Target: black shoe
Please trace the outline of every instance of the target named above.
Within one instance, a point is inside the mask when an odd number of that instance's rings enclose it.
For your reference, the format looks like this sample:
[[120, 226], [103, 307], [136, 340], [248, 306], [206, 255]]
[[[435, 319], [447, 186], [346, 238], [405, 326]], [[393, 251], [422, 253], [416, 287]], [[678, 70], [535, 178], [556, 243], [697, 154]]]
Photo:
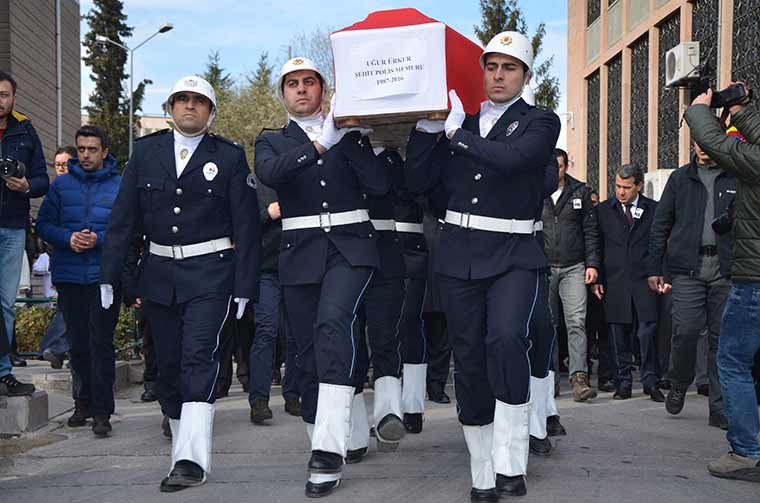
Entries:
[[217, 385], [215, 392], [215, 398], [218, 399], [228, 397], [229, 393], [229, 386]]
[[566, 430], [560, 421], [560, 417], [556, 415], [552, 416], [548, 416], [546, 421], [546, 425], [548, 436], [563, 436], [567, 435]]
[[679, 414], [682, 410], [684, 406], [686, 390], [678, 388], [673, 386], [668, 395], [666, 399], [665, 406], [668, 413], [675, 415]]
[[299, 417], [301, 414], [301, 407], [300, 403], [298, 399], [286, 399], [284, 408], [287, 413], [293, 416]]
[[255, 424], [261, 424], [265, 421], [273, 419], [273, 414], [269, 406], [268, 400], [258, 399], [260, 400], [254, 400], [251, 406], [250, 415], [250, 421]]
[[68, 426], [73, 428], [76, 427], [81, 427], [86, 425], [86, 421], [90, 416], [89, 405], [86, 401], [77, 400], [75, 403], [75, 410], [73, 414], [69, 418], [67, 421]]
[[333, 490], [337, 488], [340, 484], [340, 479], [336, 479], [338, 480], [319, 483], [314, 483], [307, 481], [305, 488], [305, 496], [308, 498], [320, 498], [331, 494]]
[[658, 403], [662, 403], [665, 402], [665, 397], [661, 391], [655, 386], [653, 387], [644, 387], [644, 393], [650, 396], [651, 400]]
[[728, 419], [726, 415], [721, 413], [716, 413], [714, 414], [710, 414], [708, 422], [709, 426], [717, 427], [723, 430], [728, 430]]
[[206, 482], [206, 477], [202, 468], [197, 464], [188, 460], [181, 460], [176, 462], [168, 477], [163, 480], [160, 487], [161, 492], [175, 492], [190, 487], [201, 485]]
[[53, 369], [61, 369], [65, 358], [65, 354], [55, 352], [48, 348], [44, 350], [42, 356], [45, 361], [48, 361]]
[[524, 476], [520, 475], [516, 476], [506, 476], [501, 474], [497, 474], [496, 479], [496, 488], [499, 495], [504, 496], [522, 496], [527, 494], [527, 490]]
[[171, 439], [173, 435], [172, 432], [170, 424], [170, 418], [166, 415], [164, 415], [162, 421], [162, 432], [164, 437]]
[[553, 450], [553, 446], [547, 435], [547, 437], [543, 439], [540, 439], [531, 435], [529, 438], [529, 447], [530, 453], [540, 456], [550, 456]]
[[451, 402], [450, 398], [443, 389], [432, 388], [428, 388], [428, 399], [436, 403], [443, 404], [448, 404]]
[[626, 386], [622, 386], [613, 394], [613, 400], [621, 400], [630, 399], [632, 395], [631, 387]]
[[8, 374], [0, 378], [0, 382], [6, 385], [8, 391], [7, 396], [13, 397], [16, 396], [25, 396], [33, 394], [35, 391], [35, 387], [33, 384], [23, 383], [17, 380], [13, 374]]
[[369, 433], [370, 437], [375, 438], [376, 438], [376, 433], [375, 428], [376, 427], [372, 426]]
[[403, 419], [404, 426], [407, 432], [415, 434], [421, 433], [423, 426], [423, 413], [405, 413]]
[[348, 450], [345, 460], [345, 464], [354, 464], [360, 462], [363, 458], [368, 452], [368, 447], [352, 450]]
[[599, 380], [598, 382], [598, 386], [597, 387], [599, 391], [604, 392], [611, 392], [615, 391], [615, 387], [611, 380], [607, 379], [603, 380]]
[[105, 437], [112, 431], [112, 427], [110, 423], [110, 416], [94, 416], [93, 421], [92, 430], [95, 435], [99, 437]]
[[308, 465], [308, 470], [310, 473], [321, 474], [336, 474], [341, 473], [343, 462], [343, 457], [339, 454], [317, 450], [313, 450]]
[[9, 354], [10, 364], [11, 362], [12, 367], [24, 367], [28, 366], [26, 360], [14, 352]]
[[657, 383], [657, 387], [662, 390], [669, 390], [672, 388], [672, 384], [670, 380], [664, 379], [662, 380], [661, 380]]
[[271, 384], [275, 386], [280, 386], [282, 383], [282, 375], [280, 370], [278, 369], [273, 369], [272, 378]]
[[697, 393], [702, 396], [709, 397], [709, 385], [707, 384], [702, 384], [697, 386]]
[[153, 382], [144, 382], [144, 391], [141, 396], [141, 402], [152, 402], [157, 400], [157, 396], [155, 392], [155, 386]]
[[405, 426], [402, 420], [394, 414], [388, 414], [381, 419], [376, 428], [376, 435], [378, 450], [381, 452], [391, 452], [396, 450], [401, 439], [405, 436], [406, 432]]
[[499, 495], [496, 488], [486, 489], [481, 489], [471, 488], [470, 499], [471, 503], [490, 502], [499, 502]]

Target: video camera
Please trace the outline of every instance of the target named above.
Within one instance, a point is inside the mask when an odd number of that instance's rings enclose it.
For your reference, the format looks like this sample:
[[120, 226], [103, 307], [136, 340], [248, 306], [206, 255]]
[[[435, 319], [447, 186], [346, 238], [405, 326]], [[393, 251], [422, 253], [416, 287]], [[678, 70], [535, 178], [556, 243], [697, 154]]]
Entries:
[[8, 177], [23, 178], [25, 175], [25, 168], [24, 164], [19, 162], [18, 160], [7, 157], [0, 160], [0, 176]]
[[743, 103], [747, 103], [753, 99], [753, 93], [751, 89], [747, 90], [743, 84], [735, 84], [723, 90], [713, 93], [710, 108], [724, 108]]

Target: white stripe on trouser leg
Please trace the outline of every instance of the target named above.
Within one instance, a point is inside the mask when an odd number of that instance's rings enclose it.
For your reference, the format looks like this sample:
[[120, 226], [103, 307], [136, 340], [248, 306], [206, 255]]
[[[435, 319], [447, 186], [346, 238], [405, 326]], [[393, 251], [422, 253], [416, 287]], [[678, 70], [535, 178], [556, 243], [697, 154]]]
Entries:
[[497, 473], [508, 476], [526, 475], [529, 450], [529, 417], [531, 404], [512, 405], [496, 400], [494, 419], [493, 447], [492, 452], [494, 469]]
[[424, 407], [426, 379], [427, 364], [404, 364], [403, 369], [402, 404], [402, 409], [404, 413], [424, 413]]
[[216, 370], [214, 379], [208, 396], [206, 401], [210, 401], [216, 391], [216, 384], [218, 377], [220, 369], [220, 362], [218, 361], [214, 362], [214, 356], [219, 348], [220, 342], [220, 336], [228, 317], [230, 313], [230, 309], [232, 300], [232, 296], [230, 296], [228, 300], [227, 309], [224, 317], [219, 327], [216, 338], [216, 344], [211, 354], [211, 359], [212, 363], [216, 365], [217, 369]]
[[348, 448], [348, 450], [358, 450], [369, 446], [369, 426], [367, 409], [363, 393], [359, 393], [354, 395], [352, 402], [350, 421], [351, 421]]
[[495, 487], [495, 473], [491, 453], [491, 448], [493, 441], [494, 423], [483, 426], [462, 426], [467, 447], [469, 452], [472, 483], [472, 488], [487, 490]]
[[544, 439], [547, 437], [546, 422], [546, 397], [544, 396], [547, 390], [546, 383], [549, 377], [541, 379], [531, 376], [530, 379], [530, 399], [532, 406], [530, 412], [529, 434], [537, 439]]
[[383, 418], [389, 414], [393, 414], [400, 418], [402, 417], [401, 406], [401, 382], [398, 378], [391, 376], [384, 376], [375, 380], [374, 385], [374, 400], [373, 417], [375, 426], [378, 426]]
[[555, 372], [550, 370], [546, 379], [547, 393], [545, 394], [546, 404], [546, 413], [547, 417], [558, 416], [558, 412], [554, 395], [554, 388]]
[[345, 459], [347, 449], [350, 426], [351, 409], [355, 388], [351, 386], [333, 385], [319, 382], [317, 409], [312, 440], [312, 450], [316, 450], [338, 454]]
[[210, 473], [214, 414], [215, 409], [214, 405], [204, 402], [184, 402], [182, 408], [176, 442], [173, 442], [173, 461], [187, 460], [197, 463], [206, 474]]

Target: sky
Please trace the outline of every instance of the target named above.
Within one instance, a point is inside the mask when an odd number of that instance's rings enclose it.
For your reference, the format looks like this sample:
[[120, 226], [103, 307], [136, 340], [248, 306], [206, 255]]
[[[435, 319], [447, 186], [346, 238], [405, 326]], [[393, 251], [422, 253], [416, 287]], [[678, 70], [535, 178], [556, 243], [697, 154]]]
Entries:
[[[255, 69], [261, 53], [268, 53], [270, 62], [278, 68], [287, 58], [287, 43], [299, 34], [329, 27], [339, 29], [362, 20], [371, 12], [404, 7], [416, 8], [426, 15], [442, 22], [476, 42], [473, 26], [480, 23], [481, 14], [478, 0], [325, 0], [319, 1], [281, 0], [124, 0], [127, 24], [134, 28], [133, 37], [123, 41], [128, 47], [134, 47], [155, 32], [165, 22], [173, 23], [174, 29], [153, 39], [134, 53], [134, 83], [146, 78], [154, 82], [146, 91], [142, 112], [149, 114], [161, 114], [161, 106], [174, 82], [184, 75], [200, 73], [204, 70], [210, 51], [219, 51], [222, 65], [235, 79]], [[562, 96], [558, 113], [566, 110], [565, 89], [567, 49], [567, 0], [520, 0], [531, 32], [541, 21], [547, 24], [543, 52], [538, 61], [554, 54], [553, 72], [559, 79]], [[93, 88], [89, 68], [82, 64], [82, 107], [87, 104]], [[81, 0], [80, 5], [81, 15], [86, 14], [92, 7], [92, 0]], [[83, 19], [81, 27], [82, 38], [89, 30], [89, 25]], [[564, 119], [563, 132], [557, 145], [564, 146]]]

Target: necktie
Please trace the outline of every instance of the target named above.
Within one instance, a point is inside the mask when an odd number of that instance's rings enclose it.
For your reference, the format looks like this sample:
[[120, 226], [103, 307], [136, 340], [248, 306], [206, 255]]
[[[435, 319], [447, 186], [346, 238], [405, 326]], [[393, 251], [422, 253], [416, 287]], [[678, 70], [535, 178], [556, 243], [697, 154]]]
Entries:
[[630, 228], [633, 224], [633, 216], [631, 212], [631, 204], [626, 204], [625, 207], [625, 215], [629, 226]]

